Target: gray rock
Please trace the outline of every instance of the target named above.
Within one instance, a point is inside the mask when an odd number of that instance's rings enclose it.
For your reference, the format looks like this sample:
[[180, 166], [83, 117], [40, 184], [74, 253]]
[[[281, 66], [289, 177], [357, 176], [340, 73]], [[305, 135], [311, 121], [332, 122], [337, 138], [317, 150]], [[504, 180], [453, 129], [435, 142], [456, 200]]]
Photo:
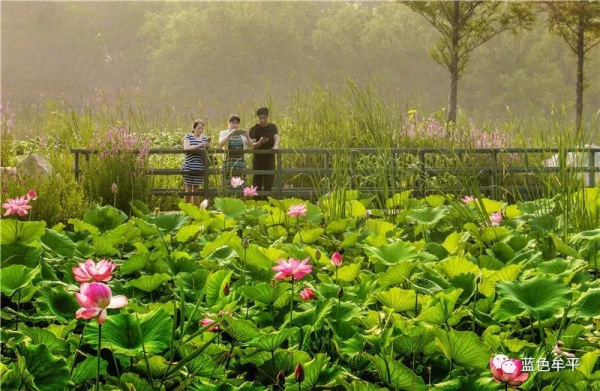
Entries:
[[18, 162], [16, 166], [18, 174], [24, 176], [33, 176], [40, 175], [45, 176], [52, 173], [53, 170], [51, 165], [48, 160], [43, 157], [41, 154], [31, 153], [24, 157]]

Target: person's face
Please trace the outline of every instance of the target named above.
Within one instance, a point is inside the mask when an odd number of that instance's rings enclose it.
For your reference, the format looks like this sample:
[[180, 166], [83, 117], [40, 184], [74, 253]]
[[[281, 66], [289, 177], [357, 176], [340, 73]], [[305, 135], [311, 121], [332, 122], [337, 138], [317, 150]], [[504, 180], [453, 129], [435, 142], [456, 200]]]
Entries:
[[257, 117], [260, 125], [264, 127], [265, 126], [267, 125], [268, 121], [268, 115], [261, 115]]
[[201, 124], [198, 124], [194, 130], [195, 133], [198, 134], [202, 134], [204, 131], [204, 125], [200, 123]]
[[237, 120], [233, 120], [229, 122], [229, 125], [231, 129], [238, 129], [239, 127], [239, 122]]

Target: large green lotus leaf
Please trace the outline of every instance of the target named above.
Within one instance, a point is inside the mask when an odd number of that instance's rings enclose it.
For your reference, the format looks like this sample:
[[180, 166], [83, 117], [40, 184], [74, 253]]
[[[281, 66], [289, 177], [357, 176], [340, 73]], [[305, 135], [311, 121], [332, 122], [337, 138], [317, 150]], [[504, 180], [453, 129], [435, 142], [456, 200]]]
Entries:
[[233, 271], [224, 270], [220, 270], [215, 272], [209, 276], [206, 285], [206, 301], [209, 306], [213, 305], [224, 295], [223, 290], [226, 284], [228, 284], [233, 273]]
[[378, 248], [365, 245], [364, 250], [367, 255], [374, 257], [382, 263], [388, 266], [397, 264], [401, 262], [416, 258], [418, 253], [412, 244], [401, 241], [397, 241]]
[[473, 294], [475, 290], [477, 282], [475, 274], [471, 273], [463, 273], [453, 277], [450, 281], [451, 285], [455, 288], [463, 289], [459, 299], [460, 302], [464, 302], [470, 298]]
[[485, 344], [481, 341], [477, 335], [471, 331], [459, 331], [451, 330], [449, 333], [441, 329], [435, 331], [436, 336], [435, 340], [437, 345], [448, 359], [452, 362], [461, 366], [469, 370], [484, 370], [488, 365], [492, 353]]
[[[223, 379], [225, 376], [225, 367], [214, 361], [212, 357], [207, 354], [200, 354], [200, 355], [187, 364], [186, 366], [191, 374], [194, 376], [202, 377], [210, 379]], [[157, 373], [156, 377], [162, 375], [162, 373]], [[149, 365], [152, 367], [152, 364]]]
[[44, 314], [56, 317], [57, 321], [64, 324], [68, 323], [74, 319], [76, 312], [80, 307], [72, 292], [67, 292], [64, 287], [59, 286], [53, 288], [45, 287], [40, 290], [40, 296], [37, 300], [38, 312]]
[[123, 212], [109, 205], [107, 205], [102, 207], [98, 206], [95, 208], [88, 211], [84, 214], [84, 222], [92, 225], [98, 228], [102, 232], [114, 229], [126, 221], [127, 217]]
[[383, 383], [392, 388], [398, 390], [416, 391], [423, 390], [428, 390], [422, 378], [418, 376], [410, 369], [400, 362], [389, 358], [389, 357], [384, 358], [380, 356], [373, 356], [371, 359]]
[[378, 277], [377, 281], [380, 286], [384, 288], [391, 285], [398, 285], [407, 282], [409, 279], [413, 269], [415, 268], [415, 264], [411, 262], [406, 261], [390, 267], [386, 269], [384, 273], [383, 273]]
[[340, 281], [349, 282], [356, 280], [360, 273], [361, 268], [360, 263], [354, 263], [344, 266], [340, 267], [337, 272], [337, 276]]
[[321, 224], [323, 215], [321, 210], [318, 206], [313, 204], [309, 202], [304, 202], [307, 208], [307, 212], [305, 217], [303, 218], [304, 220], [316, 225], [320, 225]]
[[468, 232], [458, 233], [460, 232], [453, 232], [447, 236], [442, 245], [446, 251], [451, 254], [454, 254], [464, 249], [465, 247], [465, 243], [468, 239], [470, 235]]
[[30, 338], [32, 343], [36, 345], [44, 344], [50, 349], [51, 353], [57, 355], [66, 357], [70, 355], [70, 346], [68, 342], [62, 339], [59, 339], [55, 334], [48, 330], [43, 329], [36, 327], [28, 327], [20, 327], [19, 331], [26, 335]]
[[432, 207], [438, 207], [442, 205], [446, 202], [446, 196], [442, 195], [430, 195], [424, 198], [427, 203]]
[[163, 232], [168, 234], [172, 233], [176, 231], [185, 225], [188, 221], [190, 217], [180, 214], [161, 214], [157, 216], [153, 216], [148, 220], [152, 223], [159, 229]]
[[100, 235], [100, 231], [97, 227], [93, 225], [78, 219], [73, 218], [68, 220], [68, 223], [73, 225], [74, 229], [75, 232], [82, 233], [88, 232], [93, 235]]
[[500, 281], [512, 281], [516, 279], [520, 273], [521, 267], [520, 265], [508, 265], [497, 271], [487, 277], [484, 277], [478, 289], [480, 293], [487, 297], [494, 296], [496, 283]]
[[[247, 266], [255, 268], [259, 270], [269, 270], [273, 266], [275, 261], [283, 257], [285, 253], [281, 250], [272, 247], [268, 248], [264, 248], [253, 244], [251, 244], [246, 250], [245, 254], [246, 262]], [[240, 254], [240, 256], [243, 260], [244, 253]]]
[[461, 274], [468, 273], [479, 274], [479, 269], [476, 265], [465, 258], [459, 257], [451, 257], [441, 262], [439, 262], [437, 266], [439, 270], [443, 272], [448, 279], [451, 279]]
[[482, 240], [485, 242], [489, 242], [498, 241], [509, 235], [511, 233], [504, 227], [484, 227], [482, 233]]
[[55, 253], [60, 257], [65, 258], [69, 258], [73, 257], [76, 248], [76, 244], [72, 240], [66, 236], [59, 233], [53, 230], [46, 229], [45, 233], [40, 239], [41, 244], [48, 250], [50, 250]]
[[596, 350], [595, 352], [588, 352], [582, 355], [579, 362], [580, 365], [577, 368], [578, 371], [582, 372], [585, 376], [589, 378], [593, 373], [594, 368], [597, 361], [600, 357], [600, 352]]
[[0, 389], [5, 390], [19, 390], [24, 387], [23, 380], [23, 376], [26, 373], [22, 373], [24, 369], [25, 365], [23, 357], [19, 357], [16, 363], [10, 363], [8, 366], [3, 363], [0, 363]]
[[406, 216], [407, 220], [421, 224], [428, 225], [433, 225], [441, 220], [449, 213], [447, 209], [442, 207], [433, 208], [429, 207], [424, 207], [426, 208], [422, 208], [411, 210]]
[[407, 311], [415, 309], [415, 301], [417, 301], [416, 294], [415, 290], [405, 290], [398, 288], [392, 288], [389, 290], [376, 293], [376, 299], [383, 305], [388, 308], [392, 309], [397, 312]]
[[[80, 384], [86, 381], [92, 380], [96, 378], [97, 364], [97, 357], [92, 356], [88, 356], [84, 361], [80, 363], [75, 367], [71, 376], [71, 380], [75, 385]], [[100, 366], [100, 374], [105, 375], [107, 370], [108, 364], [104, 359], [101, 359]]]
[[249, 346], [254, 347], [258, 349], [266, 351], [273, 352], [286, 340], [296, 331], [292, 329], [284, 329], [280, 331], [275, 333], [263, 335], [254, 340], [249, 343]]
[[17, 349], [19, 353], [24, 359], [26, 364], [27, 372], [33, 377], [32, 382], [35, 387], [41, 391], [53, 391], [65, 389], [67, 383], [69, 379], [69, 370], [65, 359], [53, 356], [46, 345], [30, 345], [20, 344]]
[[500, 242], [496, 242], [491, 249], [493, 256], [500, 261], [505, 264], [514, 258], [516, 254], [512, 247], [506, 243]]
[[451, 380], [440, 382], [435, 384], [432, 390], [437, 391], [447, 391], [466, 390], [489, 391], [495, 391], [499, 390], [498, 383], [494, 382], [493, 377], [484, 378], [479, 375], [469, 375], [467, 376], [461, 376]]
[[119, 268], [119, 272], [123, 275], [130, 274], [140, 270], [144, 270], [150, 261], [150, 253], [140, 253], [133, 255], [122, 264], [121, 264]]
[[132, 200], [130, 203], [131, 208], [134, 215], [135, 216], [142, 219], [147, 219], [148, 217], [152, 212], [148, 206], [143, 202], [139, 200]]
[[28, 287], [32, 281], [41, 271], [41, 266], [34, 268], [28, 268], [22, 265], [13, 265], [0, 269], [0, 285], [2, 293], [9, 297], [10, 297], [18, 290]]
[[203, 258], [207, 258], [214, 253], [223, 249], [228, 249], [234, 251], [239, 255], [243, 253], [242, 240], [235, 232], [225, 232], [218, 237], [214, 240], [206, 244], [200, 254]]
[[581, 242], [582, 241], [600, 241], [600, 228], [597, 228], [599, 229], [583, 231], [576, 234], [572, 237], [571, 236], [570, 242], [576, 244]]
[[303, 229], [298, 232], [294, 237], [293, 242], [296, 243], [300, 243], [313, 244], [325, 231], [321, 228], [316, 228], [312, 229]]
[[578, 269], [582, 269], [588, 264], [582, 260], [567, 260], [560, 258], [556, 258], [549, 261], [539, 263], [537, 266], [537, 270], [545, 274], [559, 275], [563, 273], [573, 273]]
[[147, 292], [151, 292], [157, 289], [164, 283], [171, 280], [171, 276], [167, 274], [161, 273], [150, 275], [145, 275], [138, 278], [134, 280], [127, 281], [125, 285], [127, 287], [134, 287], [143, 291]]
[[185, 214], [198, 221], [202, 221], [206, 220], [210, 218], [209, 212], [190, 203], [181, 202], [177, 205]]
[[337, 305], [337, 300], [331, 299], [326, 300], [319, 300], [314, 308], [298, 313], [294, 313], [294, 319], [293, 317], [294, 326], [310, 326], [316, 328], [318, 328], [322, 326], [326, 320], [330, 318], [333, 307]]
[[319, 353], [315, 355], [313, 360], [303, 364], [305, 377], [303, 382], [298, 386], [293, 373], [287, 377], [286, 384], [287, 388], [290, 389], [298, 388], [300, 390], [310, 390], [331, 388], [326, 386], [335, 384], [335, 378], [342, 372], [334, 367], [329, 367], [329, 357], [325, 354]]
[[386, 236], [387, 233], [395, 228], [395, 225], [389, 222], [379, 219], [369, 219], [365, 224], [365, 228], [369, 231], [376, 235]]
[[428, 307], [421, 312], [417, 317], [417, 321], [441, 325], [446, 323], [451, 318], [454, 313], [454, 309], [459, 298], [462, 293], [462, 289], [457, 289], [450, 292], [440, 292], [436, 294], [435, 298], [428, 303]]
[[6, 244], [0, 245], [0, 260], [2, 268], [12, 265], [22, 265], [31, 268], [37, 267], [40, 263], [40, 259], [44, 250], [41, 248], [32, 247], [16, 243]]
[[571, 312], [572, 316], [583, 318], [593, 317], [594, 318], [600, 317], [600, 288], [593, 288], [595, 289], [590, 289], [581, 295], [579, 299], [575, 303]]
[[244, 343], [248, 342], [255, 338], [259, 337], [261, 334], [260, 330], [254, 325], [251, 321], [243, 319], [234, 319], [232, 318], [227, 321], [228, 325], [225, 331], [234, 339], [239, 342]]
[[284, 224], [286, 220], [287, 215], [282, 209], [274, 207], [265, 207], [269, 214], [266, 216], [260, 219], [261, 224], [267, 227], [278, 226]]
[[413, 191], [414, 190], [407, 190], [400, 193], [395, 194], [390, 198], [386, 200], [386, 207], [389, 209], [408, 206], [411, 195]]
[[249, 300], [253, 300], [257, 302], [261, 303], [265, 305], [272, 305], [286, 293], [290, 291], [290, 284], [286, 283], [278, 283], [274, 288], [270, 284], [264, 283], [259, 283], [252, 286], [247, 286], [240, 288], [243, 295]]
[[349, 219], [340, 219], [329, 222], [327, 225], [326, 230], [328, 234], [345, 232], [349, 225], [350, 221]]
[[130, 372], [129, 373], [125, 373], [120, 376], [119, 380], [121, 384], [122, 390], [148, 391], [154, 391], [152, 386], [148, 382], [148, 381], [142, 378], [137, 374]]
[[7, 244], [14, 243], [29, 244], [40, 239], [41, 236], [44, 235], [46, 225], [45, 221], [21, 221], [13, 219], [0, 219], [0, 244]]
[[569, 246], [563, 241], [554, 234], [553, 233], [549, 233], [549, 235], [552, 239], [557, 251], [558, 252], [564, 255], [570, 256], [574, 258], [581, 258], [580, 254], [574, 249]]
[[346, 216], [357, 218], [361, 218], [366, 216], [366, 209], [364, 205], [360, 202], [356, 200], [351, 200], [351, 201], [345, 203], [345, 212]]
[[571, 297], [571, 291], [562, 281], [546, 276], [537, 276], [533, 278], [522, 282], [515, 281], [511, 282], [504, 281], [497, 283], [496, 289], [500, 299], [496, 301], [492, 314], [497, 321], [504, 321], [516, 316], [527, 314], [536, 319], [547, 319], [557, 314], [568, 305]]
[[[143, 353], [143, 348], [145, 348], [146, 354], [157, 354], [169, 347], [171, 337], [173, 321], [167, 312], [163, 309], [159, 309], [148, 313], [139, 315], [139, 326], [135, 315], [131, 314], [127, 314], [109, 315], [102, 326], [102, 347], [110, 348], [116, 353], [125, 355], [131, 357], [137, 357]], [[97, 349], [98, 343], [98, 323], [92, 322], [87, 325], [84, 335], [84, 339], [95, 349]]]
[[140, 231], [141, 236], [145, 238], [157, 235], [159, 235], [159, 232], [155, 225], [150, 223], [147, 221], [143, 219], [137, 217], [133, 217], [129, 220], [132, 221]]
[[177, 231], [176, 238], [179, 243], [184, 243], [190, 240], [191, 239], [195, 239], [201, 232], [201, 228], [200, 226], [195, 224], [190, 224], [192, 225], [188, 225], [181, 228]]
[[246, 205], [241, 200], [233, 198], [215, 198], [214, 201], [215, 208], [221, 212], [227, 217], [231, 219], [237, 219], [243, 216], [246, 209]]
[[404, 334], [394, 339], [394, 348], [405, 354], [414, 354], [423, 352], [425, 348], [430, 342], [434, 341], [435, 336], [433, 331], [423, 326], [419, 325], [418, 326], [407, 328], [404, 332]]
[[345, 389], [352, 391], [386, 391], [389, 389], [379, 387], [371, 383], [364, 381], [354, 381]]
[[496, 212], [500, 212], [502, 209], [502, 205], [500, 202], [486, 198], [484, 198], [481, 200], [484, 209], [487, 214], [495, 213]]

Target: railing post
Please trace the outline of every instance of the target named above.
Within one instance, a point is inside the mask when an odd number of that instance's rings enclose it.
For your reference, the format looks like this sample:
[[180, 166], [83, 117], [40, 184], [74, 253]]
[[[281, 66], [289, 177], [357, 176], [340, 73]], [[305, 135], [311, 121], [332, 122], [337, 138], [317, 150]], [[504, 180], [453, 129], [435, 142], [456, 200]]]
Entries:
[[282, 181], [282, 157], [280, 152], [277, 148], [276, 152], [277, 162], [277, 196], [280, 200], [282, 198], [283, 194], [282, 190], [283, 186]]
[[208, 199], [209, 198], [208, 193], [208, 184], [210, 180], [210, 174], [209, 165], [210, 163], [208, 155], [206, 149], [202, 149], [203, 159], [204, 159], [203, 170], [204, 179], [203, 183], [204, 191], [204, 199]]
[[589, 182], [588, 186], [590, 187], [594, 187], [596, 186], [595, 181], [595, 175], [596, 171], [595, 162], [595, 152], [591, 149], [590, 148], [589, 155], [589, 173], [588, 171], [589, 178]]
[[79, 152], [75, 151], [74, 170], [76, 182], [77, 181], [79, 180]]
[[491, 148], [491, 156], [492, 160], [491, 165], [492, 165], [491, 182], [492, 193], [491, 195], [495, 200], [497, 197], [497, 153], [495, 148]]
[[419, 168], [417, 180], [417, 187], [420, 195], [422, 198], [425, 194], [424, 182], [425, 168], [425, 153], [424, 151], [420, 151], [418, 152]]

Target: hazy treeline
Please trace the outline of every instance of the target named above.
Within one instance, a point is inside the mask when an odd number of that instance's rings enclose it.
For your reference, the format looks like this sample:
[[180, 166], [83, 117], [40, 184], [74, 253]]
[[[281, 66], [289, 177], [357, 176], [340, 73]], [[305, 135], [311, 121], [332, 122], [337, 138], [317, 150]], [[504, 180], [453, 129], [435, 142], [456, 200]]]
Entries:
[[[432, 61], [428, 54], [437, 39], [436, 30], [425, 20], [400, 3], [256, 2], [181, 3], [135, 2], [2, 2], [2, 100], [23, 106], [53, 98], [64, 98], [76, 104], [115, 99], [117, 90], [149, 107], [168, 104], [182, 114], [192, 112], [199, 115], [222, 116], [270, 97], [282, 108], [295, 91], [314, 84], [334, 86], [350, 77], [359, 84], [372, 83], [387, 96], [403, 105], [429, 111], [445, 108], [448, 94], [448, 72]], [[550, 113], [553, 107], [568, 106], [571, 112], [575, 96], [575, 57], [563, 40], [547, 31], [544, 14], [539, 13], [536, 28], [516, 35], [502, 34], [476, 50], [459, 87], [459, 104], [462, 110], [475, 119], [501, 118], [510, 114], [524, 117]], [[598, 47], [588, 54], [584, 115], [593, 115], [600, 106], [600, 51]]]

